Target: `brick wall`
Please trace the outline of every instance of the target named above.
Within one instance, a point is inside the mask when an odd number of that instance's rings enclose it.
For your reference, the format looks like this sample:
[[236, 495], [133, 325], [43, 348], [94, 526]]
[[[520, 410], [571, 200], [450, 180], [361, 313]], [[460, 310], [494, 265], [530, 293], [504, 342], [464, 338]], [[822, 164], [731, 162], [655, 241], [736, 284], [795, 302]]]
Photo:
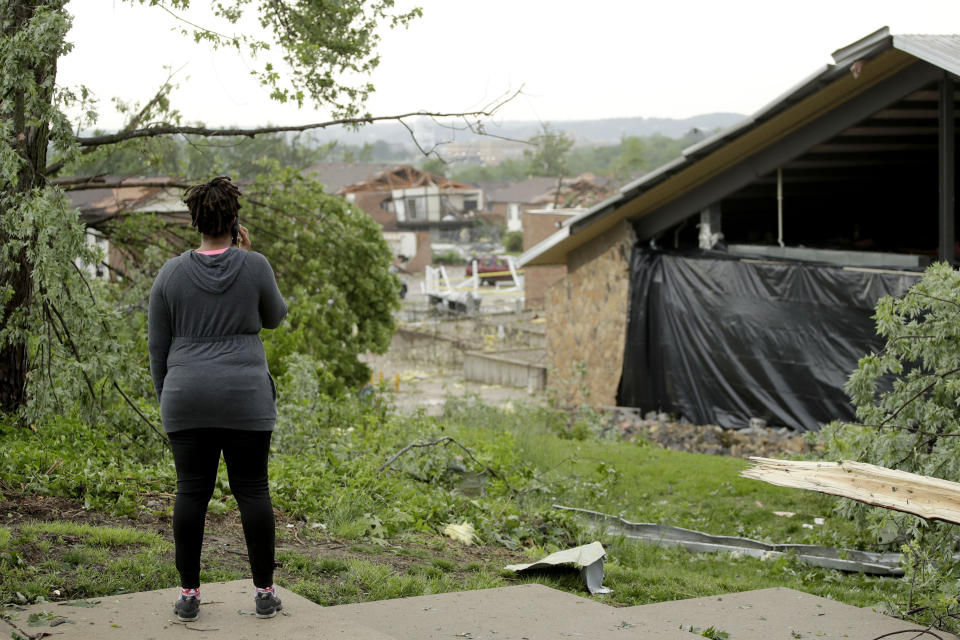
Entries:
[[[550, 387], [556, 390], [562, 402], [571, 403], [586, 401], [592, 405], [614, 405], [622, 371], [628, 314], [630, 256], [635, 237], [629, 223], [623, 221], [610, 230], [569, 254], [567, 258], [567, 275], [546, 290], [547, 347]], [[573, 374], [579, 363], [582, 363], [583, 376]], [[589, 399], [582, 396], [581, 385], [589, 392]]]
[[368, 214], [386, 230], [390, 231], [398, 229], [396, 216], [395, 212], [386, 211], [381, 207], [381, 203], [391, 198], [391, 193], [388, 191], [369, 191], [367, 192], [355, 192], [355, 202], [356, 206]]
[[[524, 268], [525, 310], [538, 310], [545, 308], [546, 291], [549, 286], [562, 278], [566, 273], [566, 266], [559, 265], [555, 266], [533, 266]], [[547, 213], [523, 213], [521, 218], [523, 227], [523, 249], [526, 251], [559, 230], [557, 224], [569, 219], [571, 214]]]
[[478, 218], [488, 221], [505, 225], [507, 220], [507, 203], [496, 202], [494, 203], [488, 203], [488, 209], [485, 211], [478, 211]]

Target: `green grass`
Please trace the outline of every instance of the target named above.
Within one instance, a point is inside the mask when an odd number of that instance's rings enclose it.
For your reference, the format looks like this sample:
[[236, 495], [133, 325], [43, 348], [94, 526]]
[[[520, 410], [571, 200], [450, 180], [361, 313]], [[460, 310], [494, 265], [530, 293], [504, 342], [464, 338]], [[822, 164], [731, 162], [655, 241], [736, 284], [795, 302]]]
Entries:
[[[276, 581], [324, 605], [534, 582], [584, 594], [576, 573], [518, 576], [502, 571], [506, 547], [532, 560], [559, 549], [600, 539], [608, 552], [606, 584], [615, 591], [603, 601], [628, 605], [776, 586], [796, 588], [862, 607], [904, 600], [905, 582], [808, 567], [788, 557], [770, 561], [724, 555], [700, 555], [648, 545], [596, 532], [582, 519], [552, 507], [555, 503], [605, 512], [635, 521], [658, 523], [779, 543], [809, 543], [879, 550], [869, 533], [833, 513], [834, 498], [740, 478], [745, 460], [661, 450], [647, 443], [603, 438], [603, 419], [586, 413], [575, 420], [550, 409], [518, 406], [506, 412], [475, 402], [451, 403], [444, 418], [396, 416], [382, 406], [327, 400], [302, 410], [278, 428], [271, 465], [271, 491], [287, 522], [303, 522], [304, 549], [282, 552]], [[71, 599], [176, 585], [171, 546], [153, 531], [59, 522], [7, 524], [0, 529], [0, 602], [13, 602], [17, 591], [29, 598], [48, 597], [55, 588]], [[70, 498], [106, 510], [135, 515], [152, 493], [172, 490], [170, 458], [159, 451], [151, 457], [136, 448], [126, 452], [109, 441], [111, 432], [64, 422], [44, 426], [45, 445], [33, 431], [0, 428], [0, 446], [13, 453], [0, 461], [0, 479], [8, 486]], [[241, 578], [247, 571], [238, 557], [205, 557], [204, 581]], [[441, 534], [447, 523], [473, 523], [484, 551], [468, 554]], [[450, 469], [463, 468], [487, 475], [485, 495], [468, 497], [456, 490], [460, 478]], [[432, 441], [445, 434], [456, 438], [479, 462], [454, 445], [411, 449], [383, 472], [378, 467], [408, 443]], [[324, 557], [321, 543], [330, 536], [344, 543], [343, 557]], [[222, 469], [214, 499], [235, 510]], [[827, 517], [826, 525], [803, 528], [816, 517]], [[298, 544], [284, 527], [279, 527], [290, 545]], [[776, 517], [774, 511], [796, 512], [793, 518]]]
[[[288, 552], [283, 555], [284, 570], [282, 578], [278, 578], [278, 583], [324, 606], [421, 595], [504, 586], [506, 582], [495, 573], [484, 570], [461, 576], [451, 574], [453, 563], [449, 563], [450, 571], [439, 568], [436, 564], [412, 566], [403, 573], [397, 573], [392, 566], [361, 559], [351, 559], [334, 566], [311, 556], [294, 552]], [[334, 579], [318, 580], [318, 575], [336, 573]]]
[[61, 541], [70, 538], [77, 538], [86, 544], [96, 547], [118, 547], [136, 545], [165, 548], [169, 545], [156, 533], [142, 531], [131, 528], [126, 528], [99, 526], [64, 521], [54, 521], [27, 524], [21, 528], [21, 534], [26, 535], [54, 537]]

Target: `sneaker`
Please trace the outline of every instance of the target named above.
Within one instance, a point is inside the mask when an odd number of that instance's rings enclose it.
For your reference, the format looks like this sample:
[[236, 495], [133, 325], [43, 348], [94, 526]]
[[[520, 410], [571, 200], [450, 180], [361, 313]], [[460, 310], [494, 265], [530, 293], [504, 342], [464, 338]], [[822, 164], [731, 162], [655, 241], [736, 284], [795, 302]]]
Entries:
[[255, 598], [255, 605], [256, 607], [255, 614], [257, 618], [265, 619], [275, 617], [278, 611], [282, 610], [281, 600], [277, 597], [273, 591], [264, 591], [258, 593]]
[[198, 617], [200, 601], [198, 597], [193, 595], [187, 595], [181, 594], [174, 606], [174, 612], [178, 619], [183, 622], [195, 621]]

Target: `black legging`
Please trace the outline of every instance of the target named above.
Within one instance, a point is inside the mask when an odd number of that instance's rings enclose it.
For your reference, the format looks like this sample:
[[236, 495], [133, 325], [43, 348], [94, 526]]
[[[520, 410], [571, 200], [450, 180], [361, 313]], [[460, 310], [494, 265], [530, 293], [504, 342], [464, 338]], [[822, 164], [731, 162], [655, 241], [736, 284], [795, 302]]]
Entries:
[[230, 488], [238, 504], [254, 583], [256, 587], [265, 588], [273, 585], [275, 522], [268, 484], [268, 455], [272, 432], [214, 428], [204, 428], [179, 431], [168, 434], [172, 447], [177, 475], [177, 491], [173, 517], [173, 526], [176, 554], [176, 566], [180, 575], [182, 588], [200, 588], [200, 560], [206, 511], [214, 489], [221, 451], [227, 466]]

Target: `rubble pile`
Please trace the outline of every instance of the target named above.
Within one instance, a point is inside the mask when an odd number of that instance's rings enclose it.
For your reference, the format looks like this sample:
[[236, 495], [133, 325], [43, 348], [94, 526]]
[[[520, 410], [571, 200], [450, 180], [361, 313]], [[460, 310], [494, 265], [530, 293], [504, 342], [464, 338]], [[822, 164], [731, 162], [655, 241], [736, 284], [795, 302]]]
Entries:
[[616, 426], [626, 439], [633, 440], [640, 437], [664, 448], [681, 451], [746, 458], [750, 456], [779, 457], [807, 454], [818, 449], [818, 445], [806, 441], [802, 434], [783, 427], [773, 428], [754, 424], [742, 430], [725, 429], [716, 425], [698, 425], [674, 421], [664, 415], [641, 417], [620, 414], [616, 418]]

